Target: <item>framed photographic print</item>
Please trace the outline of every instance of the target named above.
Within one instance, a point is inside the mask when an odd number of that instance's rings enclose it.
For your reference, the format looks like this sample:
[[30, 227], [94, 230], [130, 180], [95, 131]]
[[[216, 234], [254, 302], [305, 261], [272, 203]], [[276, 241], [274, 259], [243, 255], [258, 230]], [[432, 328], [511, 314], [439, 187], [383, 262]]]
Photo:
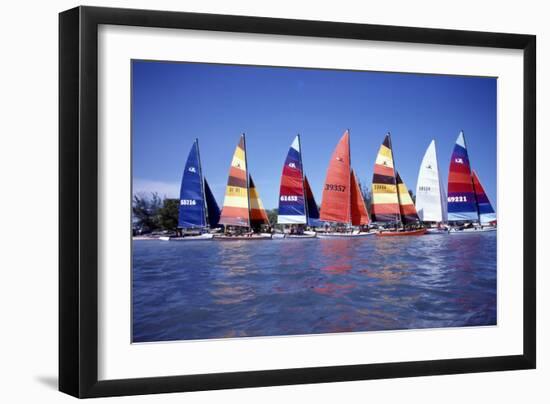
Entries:
[[535, 313], [535, 120], [535, 36], [525, 35], [188, 13], [80, 7], [60, 13], [60, 390], [79, 398], [535, 368]]

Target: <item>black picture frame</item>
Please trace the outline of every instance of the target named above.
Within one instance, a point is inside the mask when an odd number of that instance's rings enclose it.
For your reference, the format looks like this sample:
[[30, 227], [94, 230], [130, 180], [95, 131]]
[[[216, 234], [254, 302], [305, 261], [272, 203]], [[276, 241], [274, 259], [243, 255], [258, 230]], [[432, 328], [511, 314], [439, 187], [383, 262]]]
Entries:
[[[79, 398], [298, 384], [494, 371], [536, 368], [536, 125], [536, 36], [527, 35], [314, 21], [143, 10], [78, 7], [59, 14], [59, 288], [59, 390]], [[519, 355], [340, 366], [271, 370], [98, 381], [98, 375], [98, 137], [98, 28], [100, 24], [284, 35], [466, 46], [519, 49], [523, 51], [524, 68], [523, 111], [523, 176], [523, 218], [526, 225], [523, 230], [523, 354]]]

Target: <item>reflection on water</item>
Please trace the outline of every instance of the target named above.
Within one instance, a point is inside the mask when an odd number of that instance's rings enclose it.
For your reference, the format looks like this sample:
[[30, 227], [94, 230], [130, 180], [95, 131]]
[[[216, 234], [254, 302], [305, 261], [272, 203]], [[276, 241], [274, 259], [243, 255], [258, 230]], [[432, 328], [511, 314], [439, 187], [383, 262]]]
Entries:
[[420, 237], [386, 238], [315, 239], [230, 242], [180, 242], [134, 241], [133, 272], [133, 338], [134, 342], [283, 335], [420, 328], [448, 327], [496, 324], [496, 232], [469, 235], [429, 235]]

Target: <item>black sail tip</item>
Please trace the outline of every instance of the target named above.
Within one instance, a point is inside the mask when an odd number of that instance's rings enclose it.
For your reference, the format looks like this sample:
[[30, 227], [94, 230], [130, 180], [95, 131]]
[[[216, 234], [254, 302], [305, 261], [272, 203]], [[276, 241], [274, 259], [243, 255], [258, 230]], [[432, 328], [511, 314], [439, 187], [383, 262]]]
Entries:
[[388, 132], [385, 137], [383, 143], [384, 146], [391, 149], [390, 133]]

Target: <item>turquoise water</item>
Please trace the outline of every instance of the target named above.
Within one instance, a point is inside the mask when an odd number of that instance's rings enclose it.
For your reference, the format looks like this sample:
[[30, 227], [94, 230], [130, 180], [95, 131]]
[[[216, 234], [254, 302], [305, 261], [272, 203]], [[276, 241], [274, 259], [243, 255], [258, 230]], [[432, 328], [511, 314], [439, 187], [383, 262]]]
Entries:
[[206, 241], [164, 242], [153, 240], [133, 240], [133, 278], [132, 290], [133, 342], [139, 342], [365, 331], [490, 325], [496, 325], [496, 232], [475, 234], [449, 235], [430, 235], [411, 237], [379, 238], [375, 236], [345, 239], [290, 239], [259, 241]]

